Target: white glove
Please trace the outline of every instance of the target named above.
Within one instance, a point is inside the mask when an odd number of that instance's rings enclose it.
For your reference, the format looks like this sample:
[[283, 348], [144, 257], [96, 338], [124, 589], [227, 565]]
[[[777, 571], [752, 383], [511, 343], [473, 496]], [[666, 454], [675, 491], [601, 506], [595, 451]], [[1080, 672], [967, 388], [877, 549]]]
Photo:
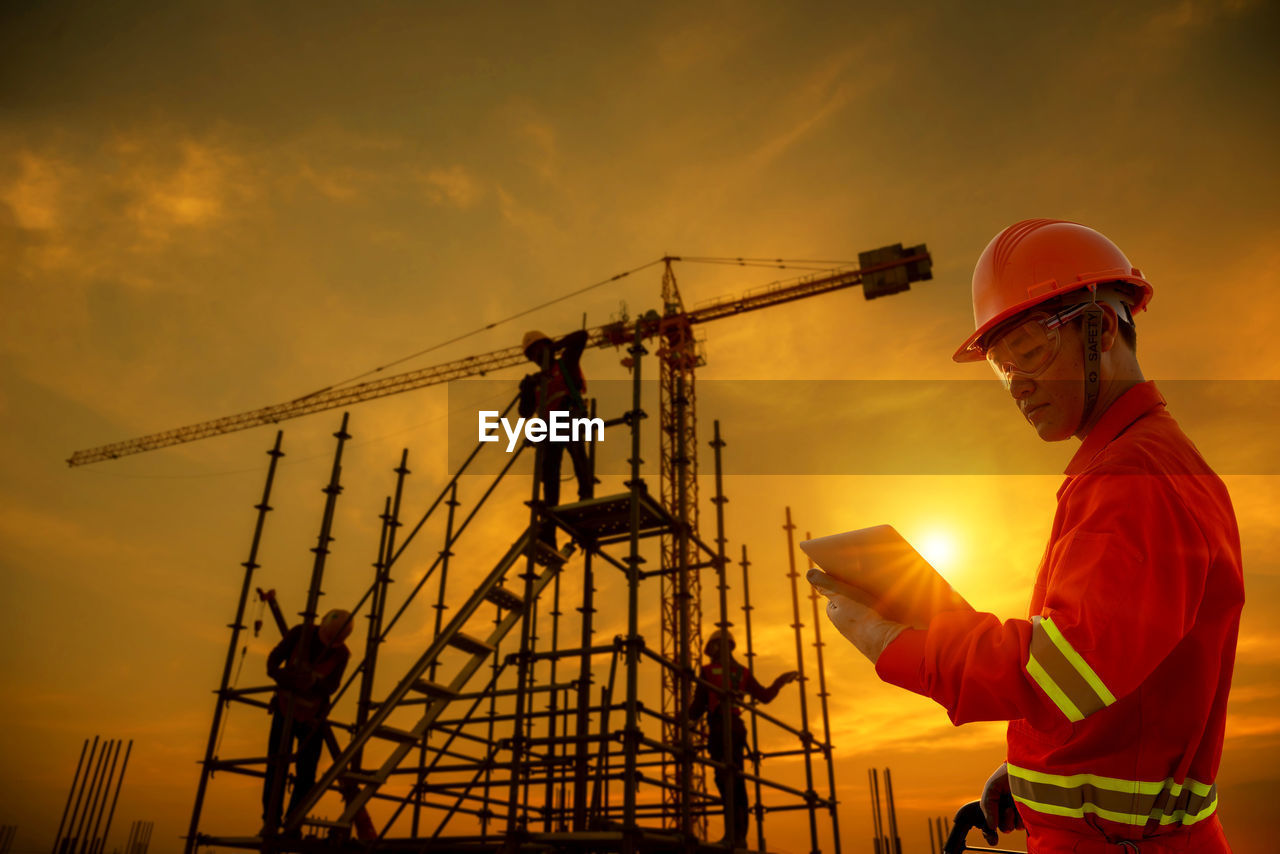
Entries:
[[818, 569], [809, 569], [806, 578], [828, 600], [827, 611], [828, 618], [837, 630], [874, 664], [884, 650], [907, 626], [888, 620], [852, 596], [853, 591], [848, 586]]
[[1002, 763], [991, 776], [984, 786], [980, 802], [985, 820], [989, 829], [984, 835], [988, 844], [995, 845], [998, 841], [997, 830], [1006, 833], [1023, 828], [1023, 824], [1012, 798], [1007, 767], [1007, 763]]

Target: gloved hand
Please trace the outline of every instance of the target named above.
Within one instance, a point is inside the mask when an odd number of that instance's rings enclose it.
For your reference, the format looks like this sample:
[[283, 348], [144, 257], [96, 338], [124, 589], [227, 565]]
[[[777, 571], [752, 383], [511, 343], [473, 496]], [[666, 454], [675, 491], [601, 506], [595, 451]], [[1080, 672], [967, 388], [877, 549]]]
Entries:
[[1024, 826], [1013, 800], [1008, 777], [1007, 763], [1002, 763], [991, 776], [984, 786], [980, 802], [985, 820], [990, 830], [984, 834], [988, 845], [994, 845], [998, 842], [997, 828], [1000, 832], [1009, 833]]
[[842, 582], [815, 568], [808, 571], [806, 578], [828, 600], [827, 615], [834, 627], [874, 664], [884, 650], [907, 626], [886, 619], [869, 607], [854, 598], [852, 590]]

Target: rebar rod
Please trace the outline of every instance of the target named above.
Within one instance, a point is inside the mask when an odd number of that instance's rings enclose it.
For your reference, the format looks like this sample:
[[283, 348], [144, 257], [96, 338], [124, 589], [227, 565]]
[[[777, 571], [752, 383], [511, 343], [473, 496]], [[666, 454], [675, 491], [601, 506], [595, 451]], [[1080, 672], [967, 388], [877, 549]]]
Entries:
[[81, 770], [84, 764], [85, 756], [89, 748], [89, 739], [85, 738], [82, 749], [68, 794], [64, 809], [55, 838], [51, 854], [58, 854], [58, 846], [61, 839], [72, 799], [76, 792]]
[[83, 832], [93, 795], [97, 791], [99, 777], [105, 765], [105, 757], [113, 742], [109, 740], [103, 744], [94, 764], [94, 770], [87, 789], [82, 786], [82, 791], [87, 791], [90, 800], [84, 802], [85, 809], [79, 812], [79, 798], [76, 809], [79, 813], [78, 821], [73, 822], [77, 829], [65, 847], [68, 852], [76, 850], [83, 836]]
[[878, 772], [872, 767], [868, 772], [869, 792], [873, 818], [874, 850], [875, 854], [889, 854], [881, 849], [882, 832], [880, 809], [878, 794]]
[[101, 792], [93, 811], [92, 825], [86, 839], [81, 845], [81, 850], [87, 854], [93, 854], [97, 841], [97, 836], [101, 821], [114, 778], [122, 742], [115, 740], [110, 766], [101, 788]]
[[885, 767], [885, 788], [887, 799], [890, 838], [893, 854], [902, 854], [902, 847], [897, 825], [891, 774], [890, 768]]
[[105, 851], [106, 845], [109, 835], [120, 791], [122, 787], [132, 747], [133, 741], [134, 740], [130, 739], [125, 754], [116, 788], [101, 839], [101, 850]]

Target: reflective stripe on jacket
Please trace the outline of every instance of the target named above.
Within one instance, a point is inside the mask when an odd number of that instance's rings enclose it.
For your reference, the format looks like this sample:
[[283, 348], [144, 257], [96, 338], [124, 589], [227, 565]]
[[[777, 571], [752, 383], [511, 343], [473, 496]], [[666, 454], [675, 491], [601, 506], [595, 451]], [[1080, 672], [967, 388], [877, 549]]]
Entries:
[[[1186, 835], [1199, 823], [1217, 825], [1215, 780], [1223, 742], [1226, 707], [1244, 592], [1238, 531], [1227, 490], [1178, 427], [1152, 382], [1136, 385], [1112, 405], [1084, 441], [1067, 468], [1048, 545], [1040, 564], [1027, 620], [1000, 621], [992, 614], [949, 612], [934, 618], [927, 631], [906, 631], [882, 654], [876, 669], [883, 679], [930, 697], [946, 707], [953, 722], [1008, 719], [1009, 780], [1033, 849], [1057, 850], [1062, 837], [1115, 841]], [[1204, 851], [1228, 850], [1206, 841]], [[1197, 837], [1222, 838], [1208, 828]]]

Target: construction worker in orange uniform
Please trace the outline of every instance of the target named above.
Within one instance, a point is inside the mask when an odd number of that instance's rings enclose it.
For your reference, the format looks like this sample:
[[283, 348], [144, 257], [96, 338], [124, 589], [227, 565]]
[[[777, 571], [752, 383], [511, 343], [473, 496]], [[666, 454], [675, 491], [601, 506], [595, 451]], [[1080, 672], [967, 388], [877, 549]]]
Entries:
[[[583, 396], [587, 385], [580, 366], [580, 359], [588, 339], [587, 330], [578, 330], [555, 342], [543, 333], [535, 330], [524, 334], [523, 350], [527, 358], [539, 366], [539, 371], [525, 376], [520, 383], [519, 416], [527, 418], [535, 415], [545, 420], [553, 410], [570, 412], [570, 418], [586, 417], [587, 409]], [[572, 461], [578, 487], [578, 499], [583, 500], [593, 498], [595, 481], [589, 455], [583, 441], [543, 442], [539, 471], [542, 499], [547, 506], [556, 507], [560, 502], [560, 472], [563, 454], [567, 450]], [[555, 527], [547, 524], [542, 531], [542, 540], [555, 549]]]
[[954, 721], [1009, 720], [1007, 761], [989, 779], [981, 797], [991, 844], [1001, 832], [1025, 825], [1029, 851], [1039, 854], [1107, 852], [1230, 852], [1218, 818], [1215, 780], [1223, 743], [1226, 709], [1244, 592], [1238, 531], [1228, 492], [1166, 409], [1165, 399], [1138, 369], [1132, 315], [1146, 308], [1153, 289], [1115, 244], [1093, 229], [1059, 220], [1028, 220], [1001, 231], [983, 251], [972, 278], [976, 328], [955, 353], [956, 362], [988, 360], [1025, 418], [1044, 441], [1081, 439], [1057, 495], [1057, 510], [1032, 593], [1028, 619], [1002, 622], [992, 614], [959, 611], [940, 614], [924, 630], [906, 629], [841, 593], [839, 583], [815, 569], [810, 579], [828, 598], [828, 618], [874, 664], [881, 679], [936, 700]]
[[[720, 708], [721, 694], [700, 683], [695, 690], [689, 711], [690, 719], [696, 722], [705, 712], [708, 717], [708, 752], [712, 759], [732, 766], [738, 772], [731, 775], [728, 770], [716, 769], [714, 773], [715, 782], [725, 808], [725, 837], [720, 844], [731, 840], [736, 848], [746, 843], [749, 820], [746, 787], [743, 775], [746, 743], [746, 729], [738, 706], [731, 707], [729, 741], [731, 753], [726, 758], [724, 721], [725, 717]], [[770, 703], [785, 685], [798, 678], [798, 671], [789, 671], [781, 674], [767, 688], [761, 685], [749, 670], [730, 656], [736, 643], [731, 633], [718, 628], [708, 639], [703, 648], [709, 662], [702, 667], [701, 680], [718, 688], [731, 690], [734, 699], [740, 701], [744, 691], [760, 703]], [[729, 802], [732, 801], [733, 828], [729, 827]], [[728, 661], [728, 678], [726, 687], [724, 659]]]

